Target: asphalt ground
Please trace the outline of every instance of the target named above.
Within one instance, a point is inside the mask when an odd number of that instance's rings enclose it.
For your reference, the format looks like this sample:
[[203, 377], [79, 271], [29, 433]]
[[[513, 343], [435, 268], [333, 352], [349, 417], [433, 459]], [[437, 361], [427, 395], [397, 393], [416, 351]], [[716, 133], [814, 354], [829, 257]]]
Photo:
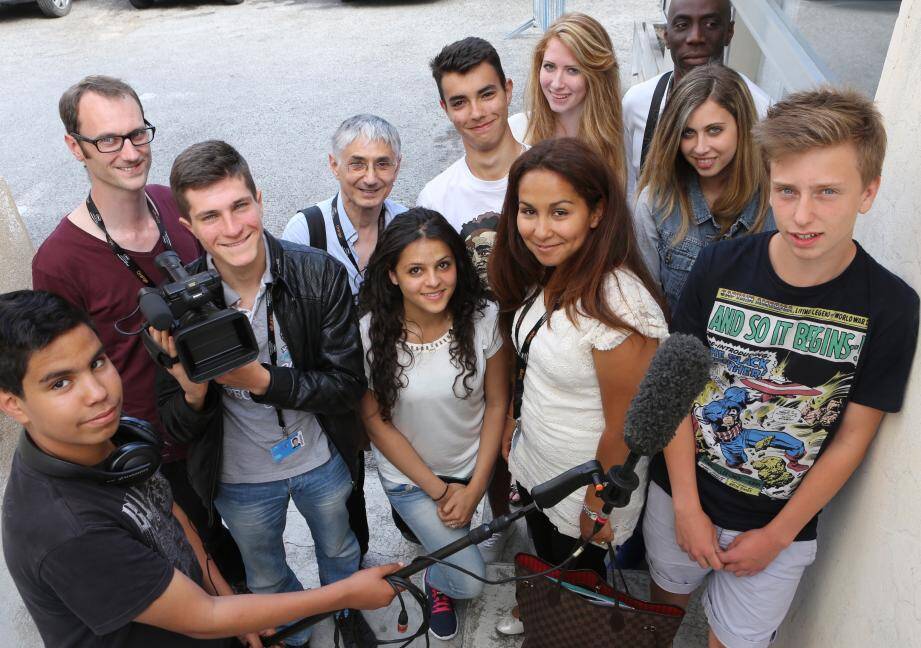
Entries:
[[[440, 108], [427, 62], [447, 43], [473, 34], [487, 39], [497, 47], [508, 76], [514, 80], [513, 113], [521, 109], [529, 55], [539, 35], [536, 29], [512, 40], [504, 35], [531, 15], [532, 0], [247, 0], [241, 5], [163, 0], [147, 10], [136, 10], [125, 0], [75, 0], [71, 14], [61, 19], [45, 19], [35, 4], [0, 6], [0, 175], [6, 179], [35, 244], [41, 243], [62, 216], [82, 200], [89, 186], [84, 171], [65, 148], [56, 104], [63, 90], [87, 74], [102, 73], [124, 78], [140, 93], [149, 120], [157, 127], [150, 182], [167, 183], [171, 160], [188, 145], [209, 138], [227, 139], [246, 157], [265, 199], [267, 229], [278, 234], [293, 212], [331, 195], [337, 189], [326, 162], [330, 135], [345, 116], [368, 111], [386, 118], [399, 128], [403, 142], [403, 166], [392, 197], [411, 206], [423, 184], [462, 154], [461, 142]], [[566, 9], [589, 12], [609, 29], [619, 56], [625, 88], [629, 83], [633, 22], [661, 15], [658, 0], [569, 0]]]

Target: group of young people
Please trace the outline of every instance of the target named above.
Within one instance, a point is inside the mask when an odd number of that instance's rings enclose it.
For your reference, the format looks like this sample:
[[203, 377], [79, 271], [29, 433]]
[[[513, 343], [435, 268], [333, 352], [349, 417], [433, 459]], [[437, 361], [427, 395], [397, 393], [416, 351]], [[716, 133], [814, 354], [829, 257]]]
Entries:
[[[381, 117], [361, 114], [346, 119], [332, 135], [328, 163], [340, 186], [334, 196], [294, 214], [278, 239], [263, 229], [263, 198], [242, 155], [224, 141], [193, 144], [173, 162], [169, 187], [146, 184], [154, 133], [134, 89], [110, 77], [87, 77], [64, 93], [59, 104], [67, 146], [90, 174], [90, 194], [43, 243], [33, 262], [34, 288], [0, 296], [0, 408], [25, 426], [4, 499], [3, 544], [9, 568], [47, 646], [223, 645], [213, 638], [236, 636], [247, 646], [260, 646], [259, 632], [332, 609], [346, 645], [375, 646], [375, 636], [359, 611], [386, 605], [396, 592], [384, 579], [396, 566], [359, 570], [370, 537], [363, 497], [364, 449], [368, 440], [396, 524], [428, 553], [465, 535], [481, 500], [496, 514], [531, 500], [530, 489], [591, 458], [608, 468], [626, 459], [623, 418], [659, 342], [675, 331], [700, 337], [714, 357], [710, 380], [663, 454], [638, 466], [644, 487], [594, 534], [602, 503], [591, 487], [526, 518], [535, 553], [554, 565], [567, 559], [580, 537], [594, 542], [570, 564], [606, 573], [604, 545], [645, 541], [654, 599], [680, 605], [702, 584], [712, 646], [766, 646], [786, 614], [803, 571], [816, 556], [816, 516], [861, 462], [885, 412], [899, 411], [918, 330], [918, 295], [852, 241], [854, 223], [877, 196], [886, 134], [873, 103], [856, 93], [826, 89], [794, 94], [774, 105], [750, 80], [720, 64], [733, 30], [729, 2], [672, 0], [665, 35], [675, 70], [620, 93], [618, 63], [608, 33], [590, 16], [569, 13], [551, 25], [534, 50], [524, 112], [509, 118], [512, 86], [492, 45], [476, 37], [449, 44], [430, 62], [441, 106], [463, 140], [465, 155], [425, 185], [411, 210], [388, 199], [402, 163], [399, 132]], [[137, 334], [145, 325], [134, 309], [139, 288], [160, 283], [154, 258], [169, 249], [193, 271], [218, 270], [223, 284], [215, 302], [247, 314], [259, 347], [258, 359], [204, 383], [192, 382], [180, 364], [158, 369]], [[486, 567], [504, 540], [495, 536], [450, 558], [468, 573], [435, 564], [423, 576], [433, 636], [448, 640], [458, 631], [454, 600], [478, 597]], [[322, 587], [307, 593], [286, 560], [283, 532], [291, 500], [311, 528]], [[514, 610], [497, 631], [520, 634], [527, 623]], [[151, 338], [171, 357], [177, 354], [171, 335], [150, 329]], [[309, 628], [285, 639], [288, 646], [309, 644]]]

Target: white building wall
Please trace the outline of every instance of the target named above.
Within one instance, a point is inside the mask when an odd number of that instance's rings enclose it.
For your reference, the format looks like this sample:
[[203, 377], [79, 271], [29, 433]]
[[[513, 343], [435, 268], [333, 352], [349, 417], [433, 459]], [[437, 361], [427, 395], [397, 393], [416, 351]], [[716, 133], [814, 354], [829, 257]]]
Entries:
[[[839, 648], [898, 647], [921, 646], [921, 424], [921, 353], [916, 353], [913, 372], [902, 413], [887, 416], [865, 462], [820, 518], [818, 558], [805, 577], [776, 645], [784, 648], [822, 646]], [[881, 190], [872, 212], [858, 220], [857, 239], [878, 260], [921, 292], [921, 157], [921, 67], [916, 60], [921, 47], [921, 0], [903, 0], [876, 97], [886, 121], [889, 143]]]

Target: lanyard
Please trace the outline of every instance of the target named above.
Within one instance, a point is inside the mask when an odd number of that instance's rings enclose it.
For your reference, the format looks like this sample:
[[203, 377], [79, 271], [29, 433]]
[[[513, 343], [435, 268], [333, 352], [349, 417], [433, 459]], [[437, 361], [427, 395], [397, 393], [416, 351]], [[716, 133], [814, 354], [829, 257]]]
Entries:
[[[360, 276], [363, 273], [345, 237], [341, 223], [337, 206], [338, 194], [333, 199], [331, 206], [331, 215], [334, 227], [340, 246]], [[385, 207], [382, 203], [378, 221], [378, 236], [384, 230], [384, 218]]]
[[[134, 275], [146, 286], [152, 286], [154, 283], [128, 252], [112, 239], [107, 230], [100, 214], [92, 198], [90, 193], [85, 201], [90, 217], [98, 228], [102, 231], [111, 250]], [[159, 232], [161, 240], [167, 250], [172, 251], [173, 247], [169, 236], [161, 221], [156, 207], [148, 196], [148, 205]]]
[[[529, 349], [532, 341], [543, 325], [557, 308], [559, 304], [555, 302], [550, 310], [546, 311], [538, 320], [527, 334], [519, 349], [516, 349], [516, 363], [515, 380], [513, 396], [513, 416], [516, 420], [520, 418], [524, 386], [524, 380], [528, 359]], [[515, 342], [517, 343], [523, 321], [539, 295], [539, 290], [527, 301], [515, 329]]]
[[[268, 340], [268, 344], [270, 359], [270, 364], [277, 367], [277, 348], [273, 312], [273, 304], [271, 292], [271, 285], [266, 285], [264, 297], [267, 321]], [[279, 428], [280, 426], [284, 437], [286, 430], [282, 409], [279, 407], [275, 407]]]

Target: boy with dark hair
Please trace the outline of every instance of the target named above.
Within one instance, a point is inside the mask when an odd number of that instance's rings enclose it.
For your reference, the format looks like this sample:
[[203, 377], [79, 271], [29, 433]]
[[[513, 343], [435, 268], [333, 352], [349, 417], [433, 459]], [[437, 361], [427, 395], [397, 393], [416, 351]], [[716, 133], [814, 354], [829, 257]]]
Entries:
[[772, 107], [754, 131], [770, 168], [771, 201], [778, 231], [715, 244], [700, 253], [674, 315], [673, 330], [697, 335], [709, 345], [714, 361], [710, 382], [663, 454], [653, 464], [644, 530], [655, 598], [684, 606], [691, 592], [705, 583], [703, 602], [710, 625], [710, 646], [755, 648], [768, 645], [789, 609], [803, 571], [815, 558], [818, 514], [859, 466], [885, 413], [900, 410], [918, 333], [919, 299], [914, 290], [871, 258], [852, 238], [856, 218], [870, 209], [878, 191], [886, 141], [882, 119], [871, 101], [854, 92], [825, 89], [794, 94]]
[[508, 108], [511, 101], [512, 81], [505, 76], [497, 52], [491, 44], [481, 38], [469, 37], [444, 47], [430, 64], [440, 97], [440, 105], [462, 139], [465, 155], [425, 185], [415, 204], [440, 212], [464, 236], [484, 281], [486, 259], [494, 241], [496, 221], [504, 200], [509, 168], [524, 148], [515, 139], [508, 125]]
[[[508, 113], [512, 95], [512, 80], [506, 78], [497, 52], [491, 44], [481, 38], [469, 37], [445, 46], [429, 65], [438, 88], [441, 107], [461, 137], [465, 155], [427, 183], [418, 196], [416, 205], [437, 211], [445, 217], [464, 239], [481, 281], [487, 286], [487, 266], [505, 196], [510, 167], [527, 146], [520, 144], [514, 137], [508, 123]], [[511, 478], [505, 461], [499, 456], [487, 494], [493, 515], [498, 516], [508, 512], [508, 500]], [[432, 617], [433, 632], [437, 637], [444, 617], [448, 635], [455, 615], [449, 598], [436, 590], [427, 588], [432, 609], [443, 611]], [[478, 546], [485, 560], [493, 563], [500, 556], [507, 533], [496, 534]]]
[[3, 501], [2, 540], [7, 567], [47, 647], [124, 646], [134, 648], [228, 646], [230, 642], [218, 638], [238, 635], [251, 648], [262, 646], [257, 631], [346, 606], [375, 608], [388, 604], [395, 592], [381, 577], [393, 571], [393, 566], [368, 570], [327, 588], [294, 594], [235, 596], [210, 559], [181, 509], [173, 501], [170, 486], [157, 470], [160, 455], [155, 433], [139, 422], [121, 418], [122, 383], [87, 315], [55, 294], [39, 291], [21, 291], [0, 295], [0, 410], [25, 426], [14, 457]]
[[[366, 387], [361, 346], [346, 267], [324, 252], [275, 238], [263, 230], [262, 197], [242, 156], [228, 143], [212, 140], [190, 146], [175, 159], [170, 176], [171, 188], [181, 211], [180, 223], [198, 239], [206, 254], [188, 266], [191, 274], [215, 268], [222, 278], [222, 304], [247, 314], [259, 347], [259, 358], [203, 384], [190, 381], [180, 363], [161, 373], [158, 388], [159, 411], [167, 432], [190, 445], [189, 460], [192, 485], [209, 506], [213, 502], [241, 549], [249, 589], [254, 592], [290, 592], [304, 589], [287, 562], [283, 538], [289, 502], [293, 500], [309, 526], [315, 544], [320, 581], [323, 585], [347, 578], [359, 569], [360, 547], [349, 524], [346, 501], [354, 489], [364, 434], [356, 407]], [[360, 613], [352, 611], [338, 618], [347, 646], [373, 646], [375, 637]], [[175, 347], [170, 335], [154, 332], [157, 343], [175, 357]], [[306, 644], [311, 632], [310, 627], [287, 640], [289, 646]]]
[[[59, 294], [89, 314], [110, 358], [124, 381], [124, 413], [150, 422], [158, 433], [162, 432], [154, 400], [155, 366], [144, 347], [140, 336], [119, 333], [138, 329], [144, 318], [136, 309], [139, 288], [160, 283], [164, 277], [154, 260], [162, 252], [172, 249], [187, 263], [201, 254], [195, 239], [179, 223], [179, 212], [167, 186], [148, 184], [155, 127], [148, 122], [136, 90], [122, 80], [104, 75], [91, 75], [70, 86], [59, 99], [59, 114], [65, 129], [64, 141], [73, 157], [86, 169], [90, 185], [88, 196], [67, 215], [40, 246], [32, 262], [33, 287]], [[170, 482], [176, 500], [180, 502], [228, 578], [235, 584], [243, 582], [243, 566], [238, 550], [220, 520], [204, 508], [188, 482], [185, 447], [165, 437], [163, 447], [164, 463], [161, 472]]]
[[489, 64], [496, 72], [500, 85], [505, 86], [506, 79], [498, 53], [488, 41], [477, 37], [468, 37], [444, 47], [440, 53], [430, 61], [430, 67], [438, 88], [441, 101], [445, 102], [445, 94], [442, 85], [442, 78], [447, 73], [465, 74], [484, 62]]

